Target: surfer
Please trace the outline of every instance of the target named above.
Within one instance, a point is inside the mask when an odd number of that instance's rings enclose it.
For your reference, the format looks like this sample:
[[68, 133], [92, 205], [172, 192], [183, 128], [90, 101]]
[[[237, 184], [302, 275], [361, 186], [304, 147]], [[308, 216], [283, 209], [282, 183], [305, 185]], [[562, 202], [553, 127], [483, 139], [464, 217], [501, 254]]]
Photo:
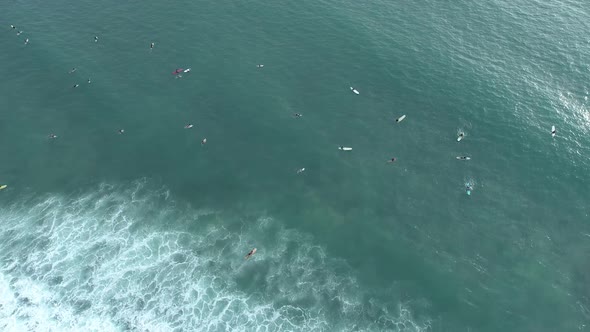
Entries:
[[10, 25], [13, 30], [17, 28], [15, 26], [11, 24], [12, 25]]
[[466, 194], [469, 195], [470, 195], [472, 190], [473, 190], [472, 186], [470, 184], [466, 184]]
[[300, 168], [302, 169], [297, 170], [297, 174], [299, 174], [305, 171], [305, 168]]
[[294, 115], [292, 116], [299, 118], [297, 117], [302, 117], [302, 114], [298, 113], [294, 113]]
[[207, 143], [207, 139], [205, 137], [201, 142], [202, 145], [205, 145]]
[[262, 64], [257, 64], [256, 67], [258, 68], [262, 68], [265, 66]]
[[155, 45], [155, 43], [153, 42], [151, 42], [150, 47], [150, 49], [153, 49]]
[[77, 69], [78, 68], [73, 67], [72, 70], [69, 71], [69, 75], [70, 74], [74, 73]]
[[72, 87], [75, 88], [79, 87], [79, 84], [76, 84]]
[[553, 137], [556, 135], [556, 131], [555, 126], [552, 126], [552, 130], [551, 133]]
[[91, 79], [89, 77], [87, 83], [90, 84], [91, 83]]
[[94, 39], [95, 43], [98, 42], [98, 36], [95, 36]]
[[460, 132], [458, 136], [457, 141], [459, 141], [463, 139], [464, 137], [464, 133], [462, 132]]
[[124, 129], [121, 129], [117, 132], [120, 134], [124, 134], [125, 130], [124, 132]]
[[16, 35], [19, 36], [24, 32], [22, 31], [18, 31]]
[[256, 253], [257, 249], [255, 248], [253, 249], [243, 258], [248, 259], [251, 257]]
[[185, 129], [189, 129], [193, 127], [193, 125], [192, 124], [188, 124], [184, 126]]
[[388, 163], [392, 163], [396, 161], [397, 159], [394, 157], [387, 161]]
[[24, 44], [27, 45], [29, 43], [29, 39], [28, 38], [26, 39]]
[[464, 156], [460, 156], [456, 157], [458, 160], [470, 160], [470, 157]]
[[189, 69], [186, 69], [182, 72], [187, 73], [191, 71], [191, 68], [187, 68]]
[[56, 139], [58, 136], [54, 134], [50, 134], [48, 137], [50, 138], [48, 139]]

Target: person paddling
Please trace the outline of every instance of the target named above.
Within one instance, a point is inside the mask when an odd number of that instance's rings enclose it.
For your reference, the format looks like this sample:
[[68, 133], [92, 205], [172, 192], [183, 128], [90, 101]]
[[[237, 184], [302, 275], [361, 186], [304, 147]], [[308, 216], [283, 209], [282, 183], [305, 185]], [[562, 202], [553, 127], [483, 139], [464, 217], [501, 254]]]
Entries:
[[258, 249], [254, 248], [243, 258], [247, 259], [251, 258], [256, 252], [257, 250]]

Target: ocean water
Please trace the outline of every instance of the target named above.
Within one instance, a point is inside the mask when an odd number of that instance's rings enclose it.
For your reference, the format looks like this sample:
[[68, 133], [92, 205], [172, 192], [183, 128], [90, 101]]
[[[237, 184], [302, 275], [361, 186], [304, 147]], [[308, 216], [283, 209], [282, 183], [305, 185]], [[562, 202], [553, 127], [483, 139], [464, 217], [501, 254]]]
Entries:
[[[0, 331], [545, 331], [590, 331], [590, 147], [590, 9], [583, 0], [515, 1], [298, 1], [195, 1], [159, 2], [2, 0], [0, 10], [0, 183], [9, 186], [0, 192]], [[177, 68], [192, 68], [180, 77], [170, 74]], [[242, 257], [255, 246], [259, 251], [248, 261]], [[464, 192], [467, 182], [474, 187], [470, 197]], [[353, 147], [351, 152], [338, 151], [341, 145]], [[466, 133], [462, 142], [455, 141], [459, 132]], [[469, 161], [456, 160], [459, 155], [471, 156]]]

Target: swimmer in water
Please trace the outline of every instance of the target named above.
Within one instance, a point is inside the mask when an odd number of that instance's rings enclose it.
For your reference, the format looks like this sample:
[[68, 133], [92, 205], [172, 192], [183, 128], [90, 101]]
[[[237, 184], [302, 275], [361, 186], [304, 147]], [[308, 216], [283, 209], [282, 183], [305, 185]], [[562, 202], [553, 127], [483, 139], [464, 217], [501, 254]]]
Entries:
[[69, 71], [69, 74], [75, 73], [74, 72], [78, 69], [74, 67], [75, 68], [71, 68], [73, 69]]
[[194, 127], [193, 126], [192, 124], [188, 124], [184, 126], [185, 129], [189, 129]]
[[387, 161], [388, 163], [392, 163], [396, 161], [397, 159], [394, 157]]
[[205, 145], [207, 143], [207, 139], [205, 137], [201, 142], [202, 145]]
[[257, 249], [255, 248], [253, 249], [243, 258], [248, 259], [251, 257], [256, 253]]

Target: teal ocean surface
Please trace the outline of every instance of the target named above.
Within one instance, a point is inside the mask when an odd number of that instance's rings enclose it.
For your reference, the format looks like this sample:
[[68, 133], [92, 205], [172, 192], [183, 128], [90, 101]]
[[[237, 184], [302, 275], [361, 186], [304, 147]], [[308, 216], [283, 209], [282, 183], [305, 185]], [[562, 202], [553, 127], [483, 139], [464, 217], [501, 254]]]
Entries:
[[[587, 0], [307, 1], [220, 0], [216, 1], [81, 1], [2, 0], [0, 6], [0, 185], [8, 185], [0, 193], [0, 331], [352, 331], [549, 332], [590, 331], [590, 7]], [[254, 247], [258, 252], [246, 261], [243, 257]], [[177, 68], [192, 70], [174, 76]]]

